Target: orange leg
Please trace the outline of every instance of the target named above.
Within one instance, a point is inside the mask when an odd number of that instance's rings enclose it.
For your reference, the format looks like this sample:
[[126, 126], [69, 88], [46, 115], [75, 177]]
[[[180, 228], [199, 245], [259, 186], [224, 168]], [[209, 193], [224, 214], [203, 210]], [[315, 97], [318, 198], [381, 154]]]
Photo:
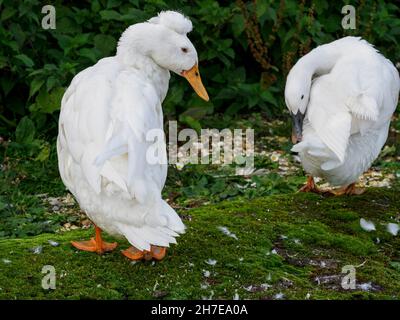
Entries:
[[166, 249], [165, 247], [153, 246], [152, 244], [150, 251], [146, 251], [146, 250], [142, 251], [134, 247], [133, 246], [127, 249], [122, 251], [122, 254], [128, 258], [132, 260], [141, 260], [143, 259], [148, 261], [149, 260], [153, 259], [157, 260], [161, 260], [165, 257], [166, 253]]
[[108, 252], [113, 250], [117, 247], [117, 243], [107, 243], [102, 240], [101, 234], [101, 230], [99, 227], [95, 226], [95, 238], [91, 238], [90, 240], [86, 241], [72, 241], [71, 244], [76, 248], [80, 250], [92, 252], [95, 252], [99, 254], [103, 254], [104, 252]]
[[364, 193], [365, 192], [365, 188], [357, 188], [354, 182], [346, 187], [341, 188], [333, 191], [333, 192], [336, 196], [343, 195], [360, 195]]
[[316, 185], [313, 177], [311, 176], [309, 176], [305, 185], [299, 189], [299, 192], [308, 192], [321, 193], [321, 192]]

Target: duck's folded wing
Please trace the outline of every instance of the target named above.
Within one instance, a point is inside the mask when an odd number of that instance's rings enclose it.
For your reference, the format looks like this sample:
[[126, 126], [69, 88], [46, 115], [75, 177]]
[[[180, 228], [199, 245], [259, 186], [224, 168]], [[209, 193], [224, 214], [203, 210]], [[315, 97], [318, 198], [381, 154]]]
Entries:
[[322, 141], [337, 157], [340, 163], [344, 162], [347, 146], [351, 131], [351, 124], [352, 118], [349, 112], [343, 111], [342, 110], [334, 112], [329, 108], [325, 108], [322, 106], [316, 106], [316, 107], [308, 111], [307, 116], [316, 133]]
[[379, 114], [379, 110], [378, 105], [375, 99], [365, 94], [361, 93], [360, 94], [348, 97], [347, 102], [346, 100], [346, 105], [351, 113], [354, 117], [360, 120], [377, 121]]
[[94, 73], [92, 68], [88, 68], [75, 77], [66, 91], [62, 100], [59, 121], [59, 131], [57, 145], [59, 157], [59, 167], [61, 176], [66, 186], [74, 193], [76, 183], [73, 183], [71, 175], [81, 174], [81, 178], [86, 180], [96, 193], [100, 192], [101, 181], [99, 173], [101, 170], [93, 165], [94, 160], [103, 143], [108, 115], [108, 99], [112, 94], [112, 87], [105, 76]]
[[[123, 192], [127, 192], [131, 197], [136, 199], [141, 203], [154, 202], [155, 197], [160, 198], [162, 189], [165, 179], [165, 171], [162, 167], [167, 165], [164, 136], [162, 129], [162, 116], [159, 98], [153, 87], [148, 85], [133, 74], [121, 73], [116, 80], [113, 97], [110, 102], [109, 120], [104, 146], [95, 159], [95, 165], [101, 169], [101, 175], [119, 186]], [[154, 154], [150, 153], [157, 145], [158, 157], [154, 160]]]
[[[63, 98], [59, 124], [59, 136], [58, 143], [59, 153], [65, 155], [59, 160], [61, 174], [64, 182], [72, 192], [75, 185], [68, 176], [72, 165], [80, 169], [82, 177], [98, 195], [106, 187], [114, 193], [119, 193], [125, 198], [137, 198], [140, 202], [149, 201], [149, 197], [160, 196], [166, 176], [166, 170], [162, 167], [167, 164], [164, 138], [162, 128], [162, 114], [158, 96], [154, 89], [139, 77], [132, 73], [121, 71], [109, 62], [87, 69], [76, 76], [67, 90]], [[149, 132], [158, 129], [159, 142], [159, 157], [153, 163], [149, 163], [146, 155], [154, 148], [155, 143], [147, 138]]]

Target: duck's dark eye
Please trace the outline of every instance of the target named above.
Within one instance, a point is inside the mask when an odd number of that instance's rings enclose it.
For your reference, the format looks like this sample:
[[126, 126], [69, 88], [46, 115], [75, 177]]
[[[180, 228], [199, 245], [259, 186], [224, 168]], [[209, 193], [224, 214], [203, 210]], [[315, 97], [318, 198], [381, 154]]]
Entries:
[[181, 50], [182, 52], [187, 53], [188, 52], [188, 48], [184, 47], [182, 47]]
[[303, 94], [301, 97], [301, 101], [304, 97], [304, 96]]

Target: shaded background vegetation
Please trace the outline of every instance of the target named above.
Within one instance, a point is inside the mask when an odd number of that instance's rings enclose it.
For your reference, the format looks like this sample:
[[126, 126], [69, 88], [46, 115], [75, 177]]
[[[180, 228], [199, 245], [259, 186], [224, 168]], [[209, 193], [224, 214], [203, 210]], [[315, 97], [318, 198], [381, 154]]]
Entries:
[[[211, 103], [202, 102], [179, 77], [172, 77], [171, 88], [164, 105], [167, 118], [179, 119], [182, 123], [199, 129], [203, 116], [217, 113], [229, 116], [263, 111], [270, 117], [279, 116], [284, 107], [282, 94], [286, 75], [297, 59], [316, 46], [346, 35], [359, 35], [370, 41], [395, 63], [400, 60], [398, 40], [400, 34], [399, 5], [381, 0], [375, 1], [296, 1], [292, 0], [236, 1], [217, 1], [213, 0], [195, 1], [172, 0], [168, 1], [157, 0], [143, 1], [138, 0], [50, 1], [56, 8], [56, 29], [43, 30], [41, 26], [43, 2], [36, 0], [19, 1], [5, 0], [0, 2], [0, 87], [0, 134], [7, 137], [16, 133], [17, 142], [33, 142], [35, 137], [45, 136], [47, 141], [56, 135], [58, 112], [62, 95], [74, 75], [104, 57], [113, 55], [121, 32], [129, 25], [146, 20], [161, 10], [176, 9], [189, 16], [193, 21], [194, 31], [189, 35], [199, 53], [201, 71], [211, 98]], [[341, 26], [342, 6], [349, 3], [357, 8], [357, 30], [344, 30]]]

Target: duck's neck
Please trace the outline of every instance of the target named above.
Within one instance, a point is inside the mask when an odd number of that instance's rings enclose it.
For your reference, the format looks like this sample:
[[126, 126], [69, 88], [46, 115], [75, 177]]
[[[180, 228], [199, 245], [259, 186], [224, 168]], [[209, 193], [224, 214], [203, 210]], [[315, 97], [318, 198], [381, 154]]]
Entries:
[[316, 48], [306, 55], [301, 58], [298, 65], [299, 65], [311, 80], [313, 76], [317, 76], [329, 73], [334, 66], [341, 55], [341, 51], [334, 46], [329, 44], [327, 45], [323, 45]]
[[144, 36], [140, 29], [133, 29], [130, 26], [122, 35], [118, 45], [116, 57], [119, 61], [122, 64], [132, 71], [138, 71], [143, 78], [152, 83], [159, 96], [161, 103], [167, 94], [170, 76], [169, 70], [161, 67], [151, 58], [151, 46], [152, 40]]

